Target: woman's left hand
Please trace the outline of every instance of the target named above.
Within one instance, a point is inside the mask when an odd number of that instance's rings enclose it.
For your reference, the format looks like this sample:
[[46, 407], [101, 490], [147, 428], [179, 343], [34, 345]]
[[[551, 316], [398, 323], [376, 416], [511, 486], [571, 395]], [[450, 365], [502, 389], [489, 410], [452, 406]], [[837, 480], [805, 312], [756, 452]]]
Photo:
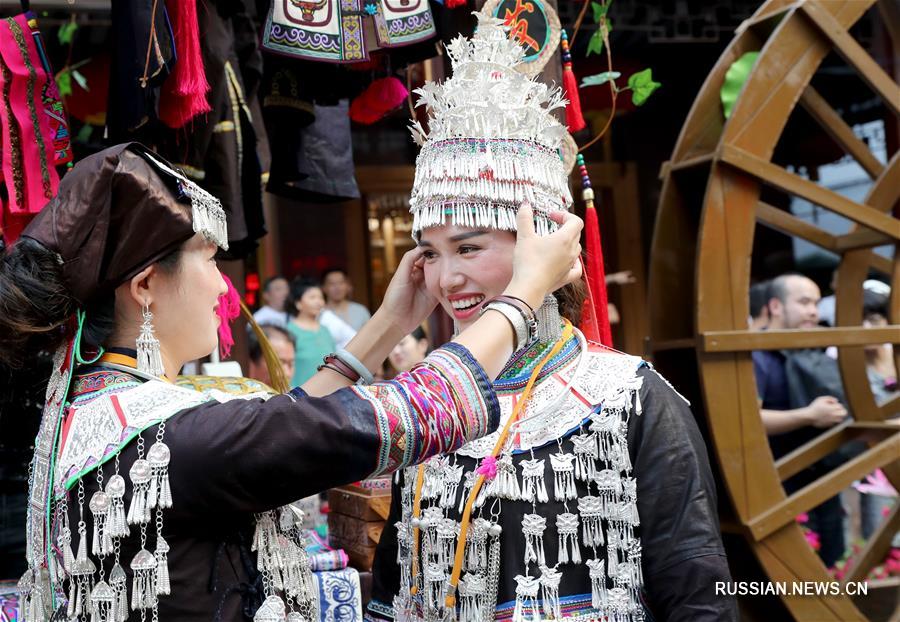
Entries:
[[404, 334], [410, 333], [425, 320], [437, 305], [437, 300], [429, 294], [425, 286], [424, 272], [423, 268], [424, 260], [422, 249], [417, 248], [405, 253], [386, 291], [379, 313], [385, 313], [392, 322], [403, 330]]

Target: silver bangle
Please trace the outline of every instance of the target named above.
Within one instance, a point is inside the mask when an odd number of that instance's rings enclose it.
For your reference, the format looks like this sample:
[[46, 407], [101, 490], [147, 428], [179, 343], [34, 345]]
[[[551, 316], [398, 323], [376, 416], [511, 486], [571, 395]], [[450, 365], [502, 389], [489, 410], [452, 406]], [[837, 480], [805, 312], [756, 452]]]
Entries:
[[335, 354], [335, 356], [352, 369], [360, 376], [360, 381], [364, 384], [368, 385], [373, 384], [375, 380], [373, 374], [353, 355], [345, 349], [339, 349]]
[[493, 310], [502, 314], [509, 322], [513, 328], [515, 339], [514, 350], [518, 350], [530, 342], [528, 326], [525, 321], [520, 310], [511, 304], [501, 301], [492, 301], [482, 308], [481, 314], [488, 310]]

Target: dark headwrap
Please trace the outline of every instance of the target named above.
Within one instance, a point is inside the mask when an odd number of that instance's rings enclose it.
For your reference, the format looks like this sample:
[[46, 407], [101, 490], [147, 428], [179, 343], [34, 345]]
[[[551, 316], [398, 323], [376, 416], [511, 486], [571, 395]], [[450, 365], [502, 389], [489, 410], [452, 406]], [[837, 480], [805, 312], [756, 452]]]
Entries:
[[147, 266], [163, 257], [198, 232], [220, 247], [227, 249], [225, 214], [218, 201], [174, 169], [160, 157], [139, 143], [128, 143], [109, 148], [82, 160], [61, 181], [58, 194], [35, 218], [22, 235], [34, 239], [58, 255], [66, 285], [77, 300], [84, 304], [98, 292], [118, 286]]

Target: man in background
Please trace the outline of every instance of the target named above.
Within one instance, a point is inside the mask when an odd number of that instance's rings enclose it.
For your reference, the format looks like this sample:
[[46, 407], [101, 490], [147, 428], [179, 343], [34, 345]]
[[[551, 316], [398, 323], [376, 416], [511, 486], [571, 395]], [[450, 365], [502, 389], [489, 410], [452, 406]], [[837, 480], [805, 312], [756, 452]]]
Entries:
[[349, 299], [351, 291], [351, 284], [347, 274], [342, 268], [332, 268], [323, 272], [321, 282], [326, 301], [326, 308], [330, 310], [354, 330], [358, 331], [371, 316], [366, 307]]
[[287, 316], [285, 305], [289, 291], [288, 280], [280, 275], [275, 275], [265, 282], [262, 293], [263, 306], [255, 312], [253, 317], [258, 324], [275, 325], [284, 328], [287, 322]]
[[768, 325], [769, 321], [768, 302], [770, 297], [769, 292], [771, 285], [771, 281], [763, 281], [751, 285], [749, 292], [749, 310], [750, 316], [748, 320], [750, 330], [756, 331], [765, 329]]
[[[295, 351], [295, 344], [293, 336], [280, 326], [261, 324], [260, 327], [270, 343], [282, 367], [286, 378], [289, 383], [294, 373]], [[252, 331], [249, 337], [249, 354], [250, 358], [247, 376], [271, 386], [271, 377], [263, 353], [261, 345], [256, 336]]]
[[[795, 351], [754, 351], [752, 355], [762, 419], [774, 457], [778, 459], [814, 438], [824, 430], [842, 422], [849, 413], [835, 394], [844, 395], [836, 362], [820, 350]], [[774, 278], [769, 289], [767, 330], [816, 328], [819, 320], [817, 305], [820, 299], [819, 287], [811, 280], [800, 274], [785, 274]], [[833, 566], [844, 554], [843, 512], [839, 496], [834, 496], [809, 512], [811, 528], [819, 533], [821, 544], [819, 554], [826, 566]], [[833, 463], [824, 464], [819, 462], [784, 482], [789, 494], [813, 481], [826, 472]]]

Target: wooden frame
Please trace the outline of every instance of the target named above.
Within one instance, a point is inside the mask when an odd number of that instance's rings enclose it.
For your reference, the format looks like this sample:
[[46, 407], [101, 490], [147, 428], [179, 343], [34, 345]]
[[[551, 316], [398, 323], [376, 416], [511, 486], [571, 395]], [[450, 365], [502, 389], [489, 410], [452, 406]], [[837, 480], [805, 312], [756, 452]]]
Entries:
[[[900, 410], [900, 399], [876, 405], [865, 372], [864, 344], [900, 341], [900, 251], [890, 261], [873, 253], [873, 246], [900, 242], [900, 152], [883, 166], [809, 82], [827, 55], [836, 50], [885, 103], [889, 114], [900, 115], [900, 88], [847, 33], [876, 0], [769, 0], [745, 22], [708, 77], [692, 107], [670, 160], [663, 168], [663, 186], [650, 260], [650, 350], [676, 373], [695, 368], [704, 411], [713, 447], [736, 517], [769, 578], [775, 581], [831, 581], [831, 577], [793, 519], [876, 467], [882, 468], [896, 488], [900, 483], [900, 427], [883, 422], [886, 417]], [[799, 348], [837, 345], [843, 384], [855, 421], [833, 428], [775, 463], [760, 418], [751, 353], [756, 348]], [[748, 298], [754, 232], [758, 223], [807, 240], [840, 255], [835, 329], [751, 333], [747, 330]], [[770, 160], [790, 115], [800, 104], [835, 142], [857, 160], [874, 182], [866, 200], [857, 203], [786, 170]], [[855, 230], [841, 236], [827, 232], [759, 200], [763, 185], [809, 200], [856, 223]], [[849, 596], [782, 597], [795, 619], [822, 622], [866, 619]], [[785, 492], [782, 481], [850, 440], [865, 439], [869, 449], [790, 496]], [[862, 329], [862, 283], [872, 266], [891, 278], [890, 327]], [[729, 119], [722, 115], [719, 93], [729, 67], [750, 50], [760, 52]], [[873, 536], [847, 580], [857, 580], [884, 557], [900, 520], [896, 510]]]

